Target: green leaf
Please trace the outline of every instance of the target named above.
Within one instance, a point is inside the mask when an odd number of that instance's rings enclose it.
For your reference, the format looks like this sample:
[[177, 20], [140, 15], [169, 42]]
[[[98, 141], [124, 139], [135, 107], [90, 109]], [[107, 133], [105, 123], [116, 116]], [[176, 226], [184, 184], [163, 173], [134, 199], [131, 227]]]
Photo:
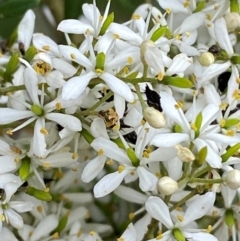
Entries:
[[0, 2], [0, 34], [2, 37], [7, 39], [12, 33], [17, 26], [24, 14], [28, 9], [35, 8], [40, 2], [40, 0], [7, 0]]

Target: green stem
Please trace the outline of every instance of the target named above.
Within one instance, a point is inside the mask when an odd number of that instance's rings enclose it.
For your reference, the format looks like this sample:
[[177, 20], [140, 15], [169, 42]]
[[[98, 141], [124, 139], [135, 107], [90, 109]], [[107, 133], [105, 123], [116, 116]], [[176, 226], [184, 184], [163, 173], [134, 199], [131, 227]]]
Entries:
[[0, 95], [4, 95], [8, 93], [13, 92], [20, 90], [24, 90], [26, 89], [25, 85], [21, 85], [17, 86], [11, 86], [3, 88], [0, 88]]
[[221, 179], [211, 179], [197, 178], [193, 178], [188, 182], [191, 183], [195, 183], [193, 182], [202, 183], [212, 184], [219, 183], [223, 183], [223, 180]]
[[207, 166], [205, 167], [197, 172], [196, 172], [194, 176], [195, 178], [201, 176], [201, 175], [206, 173], [212, 169], [210, 166]]
[[138, 84], [135, 84], [134, 86], [136, 90], [136, 93], [138, 97], [143, 110], [147, 107], [147, 106], [142, 96], [142, 94], [140, 90], [140, 88]]
[[182, 199], [171, 207], [169, 210], [170, 212], [177, 208], [178, 207], [179, 207], [185, 203], [185, 202], [191, 198], [196, 194], [199, 192], [197, 191], [199, 190], [195, 189], [192, 191]]
[[143, 241], [150, 240], [148, 239], [153, 239], [154, 237], [154, 233], [158, 225], [159, 221], [154, 219], [153, 218], [151, 222], [148, 226], [148, 230], [145, 234], [142, 240]]
[[143, 79], [146, 79], [147, 77], [148, 69], [148, 65], [146, 64], [144, 64], [143, 77]]

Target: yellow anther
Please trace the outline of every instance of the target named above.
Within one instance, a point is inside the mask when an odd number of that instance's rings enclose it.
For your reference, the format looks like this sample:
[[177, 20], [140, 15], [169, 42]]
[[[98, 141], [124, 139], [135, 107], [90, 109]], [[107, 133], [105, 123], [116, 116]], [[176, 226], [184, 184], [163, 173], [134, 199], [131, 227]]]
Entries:
[[158, 178], [160, 178], [162, 176], [160, 172], [155, 172], [155, 176]]
[[91, 213], [88, 211], [85, 216], [85, 219], [89, 219], [91, 217]]
[[129, 64], [133, 64], [133, 58], [132, 57], [128, 57], [127, 60], [127, 61]]
[[48, 51], [50, 50], [50, 46], [46, 45], [42, 47], [43, 50]]
[[90, 35], [91, 33], [91, 32], [88, 28], [85, 33], [86, 35]]
[[55, 232], [52, 236], [53, 239], [59, 239], [59, 235], [58, 232]]
[[22, 153], [21, 149], [17, 148], [19, 147], [14, 146], [10, 146], [11, 151], [13, 151], [13, 152], [21, 155]]
[[130, 174], [131, 175], [133, 175], [131, 176], [135, 175], [135, 171], [131, 171]]
[[163, 81], [162, 80], [164, 76], [164, 73], [160, 72], [159, 71], [157, 78], [159, 81]]
[[165, 9], [167, 14], [169, 14], [173, 11], [169, 8], [167, 8]]
[[62, 108], [62, 104], [59, 102], [58, 101], [55, 105], [55, 106], [57, 110], [61, 110]]
[[129, 216], [130, 221], [131, 220], [134, 219], [135, 215], [134, 213], [130, 213]]
[[226, 120], [225, 119], [221, 119], [220, 122], [220, 126], [223, 127], [225, 126], [226, 122]]
[[184, 216], [178, 215], [177, 217], [180, 222], [182, 222], [184, 218], [182, 217]]
[[212, 231], [212, 227], [213, 226], [209, 225], [206, 231], [209, 233]]
[[0, 52], [0, 57], [4, 56], [3, 55], [1, 51]]
[[44, 75], [52, 70], [52, 69], [51, 65], [47, 63], [42, 61], [38, 61], [33, 67], [37, 74]]
[[46, 168], [50, 168], [51, 167], [50, 163], [46, 162], [44, 162], [42, 166]]
[[150, 155], [149, 154], [146, 150], [145, 152], [144, 150], [143, 155], [145, 158], [149, 158]]
[[183, 211], [182, 207], [177, 207], [176, 210], [182, 212]]
[[77, 237], [80, 237], [82, 233], [82, 231], [80, 230], [78, 230], [77, 235]]
[[76, 59], [76, 55], [72, 53], [70, 55], [71, 59]]
[[117, 34], [113, 34], [113, 38], [118, 39], [121, 37]]
[[141, 121], [141, 125], [145, 125], [146, 122], [143, 118]]
[[196, 90], [193, 91], [193, 96], [197, 96], [198, 95], [198, 91]]
[[192, 130], [197, 131], [197, 127], [196, 127], [195, 123], [191, 123], [190, 126]]
[[0, 219], [3, 223], [6, 219], [5, 216], [2, 214], [0, 214]]
[[190, 5], [190, 1], [188, 0], [184, 2], [183, 6], [186, 8]]
[[12, 130], [8, 130], [7, 129], [6, 134], [10, 135], [14, 135], [13, 134]]
[[37, 211], [40, 213], [42, 213], [43, 209], [42, 206], [37, 206]]
[[141, 16], [137, 14], [133, 14], [135, 15], [132, 15], [132, 18], [133, 20], [137, 20], [141, 18]]
[[123, 70], [124, 74], [127, 74], [125, 75], [129, 74], [129, 68], [128, 67], [124, 67]]
[[48, 193], [50, 190], [48, 186], [44, 191]]
[[19, 163], [20, 159], [17, 157], [15, 157], [14, 160], [16, 163]]
[[104, 17], [101, 15], [99, 17], [99, 21], [102, 21]]
[[91, 231], [88, 233], [92, 236], [96, 235], [96, 232], [95, 231]]
[[103, 72], [103, 70], [101, 69], [95, 69], [95, 72], [98, 74], [102, 74]]
[[78, 153], [74, 152], [71, 157], [72, 157], [73, 160], [77, 158], [78, 157]]
[[213, 216], [217, 216], [218, 215], [218, 211], [217, 210], [213, 210], [212, 215]]
[[161, 234], [157, 236], [156, 239], [157, 240], [159, 240], [163, 238], [163, 235]]
[[211, 14], [206, 14], [206, 18], [210, 21], [212, 18]]
[[115, 162], [111, 159], [107, 161], [106, 164], [109, 165], [113, 165], [114, 163]]
[[239, 84], [240, 84], [240, 78], [238, 78], [240, 77], [236, 78], [236, 83]]
[[233, 130], [227, 130], [226, 133], [227, 136], [235, 136], [236, 132]]
[[221, 103], [219, 106], [220, 109], [222, 110], [226, 110], [226, 109], [228, 105], [228, 103]]
[[214, 5], [214, 10], [218, 10], [219, 6], [218, 5]]
[[177, 109], [179, 109], [183, 107], [183, 102], [179, 101], [176, 101], [178, 102], [173, 106]]
[[181, 40], [182, 36], [181, 38], [181, 34], [180, 36], [179, 34], [175, 36], [175, 39], [180, 40]]
[[40, 129], [40, 133], [44, 135], [48, 135], [49, 134], [46, 128], [45, 129], [44, 127]]
[[114, 125], [115, 126], [111, 129], [116, 131], [120, 130], [120, 126], [121, 125], [118, 124]]
[[77, 170], [78, 172], [78, 168], [76, 167], [72, 167], [71, 170], [76, 172]]
[[102, 149], [101, 148], [98, 152], [98, 156], [103, 155], [104, 154], [104, 150]]
[[186, 37], [189, 37], [190, 36], [190, 32], [185, 32]]
[[240, 99], [239, 90], [237, 88], [233, 93], [233, 97], [237, 100], [239, 100]]
[[118, 168], [118, 172], [120, 173], [126, 168], [124, 166], [120, 165]]
[[125, 239], [121, 237], [116, 240], [118, 241], [125, 241]]

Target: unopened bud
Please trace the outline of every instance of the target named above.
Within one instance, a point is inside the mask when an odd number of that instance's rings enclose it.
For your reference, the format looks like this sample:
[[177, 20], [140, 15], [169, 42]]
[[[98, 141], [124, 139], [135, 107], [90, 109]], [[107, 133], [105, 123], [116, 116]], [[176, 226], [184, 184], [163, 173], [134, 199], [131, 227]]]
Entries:
[[215, 59], [213, 54], [209, 52], [205, 52], [201, 53], [201, 54], [198, 59], [201, 65], [208, 67], [209, 66], [214, 63]]
[[224, 184], [228, 186], [231, 189], [235, 190], [239, 188], [240, 186], [240, 171], [235, 169], [229, 171], [224, 173], [222, 178], [224, 182]]
[[232, 32], [233, 31], [240, 26], [240, 17], [238, 13], [234, 12], [230, 12], [228, 13], [224, 16], [224, 17], [226, 24], [228, 32]]
[[39, 200], [46, 201], [51, 201], [52, 199], [52, 198], [51, 194], [45, 191], [37, 189], [33, 187], [27, 187], [26, 189], [26, 193], [29, 195], [34, 197]]
[[163, 177], [158, 180], [157, 187], [159, 192], [165, 195], [170, 195], [174, 193], [175, 193], [175, 192], [178, 188], [178, 183], [174, 180], [171, 178], [167, 176], [166, 176], [164, 177]]
[[157, 110], [152, 107], [146, 107], [144, 110], [144, 117], [151, 127], [156, 128], [156, 129], [164, 127], [166, 125], [166, 121], [163, 114]]
[[191, 162], [196, 159], [195, 158], [194, 154], [186, 147], [183, 147], [183, 146], [179, 144], [180, 145], [176, 145], [175, 147], [177, 150], [177, 155], [182, 162]]

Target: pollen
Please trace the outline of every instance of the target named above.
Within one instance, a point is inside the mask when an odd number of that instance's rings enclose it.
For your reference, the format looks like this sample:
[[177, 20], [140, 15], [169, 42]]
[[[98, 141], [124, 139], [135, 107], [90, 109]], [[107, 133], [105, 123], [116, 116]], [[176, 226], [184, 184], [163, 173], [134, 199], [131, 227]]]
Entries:
[[106, 164], [109, 165], [113, 165], [114, 163], [115, 162], [111, 159], [107, 161]]
[[10, 129], [6, 131], [6, 134], [11, 135], [13, 135], [12, 129], [11, 131]]
[[96, 235], [96, 232], [95, 231], [91, 231], [88, 233], [92, 236]]
[[120, 165], [118, 168], [118, 172], [120, 173], [126, 168], [124, 166]]
[[42, 47], [43, 50], [48, 51], [50, 50], [50, 46], [46, 45]]
[[70, 55], [71, 59], [76, 59], [76, 58], [75, 54], [71, 53]]
[[74, 152], [71, 157], [72, 157], [73, 160], [77, 158], [78, 157], [78, 153]]
[[40, 131], [40, 133], [44, 135], [48, 135], [49, 134], [46, 128], [41, 128]]
[[61, 110], [62, 108], [62, 106], [60, 102], [57, 102], [55, 106], [57, 110]]
[[43, 209], [42, 206], [38, 205], [40, 206], [37, 206], [37, 211], [40, 213], [42, 213]]
[[227, 136], [235, 136], [236, 132], [233, 130], [227, 130], [226, 133]]
[[36, 73], [44, 76], [44, 75], [52, 70], [51, 65], [43, 61], [38, 61], [33, 67]]
[[132, 57], [128, 57], [127, 60], [127, 61], [129, 64], [133, 64], [133, 58]]
[[182, 222], [184, 218], [182, 217], [184, 216], [178, 215], [177, 217], [180, 222]]
[[160, 72], [159, 71], [157, 78], [160, 82], [163, 78], [164, 76], [164, 73]]
[[130, 213], [129, 216], [130, 221], [131, 220], [134, 219], [135, 215], [134, 213]]
[[19, 147], [14, 146], [10, 146], [11, 151], [13, 151], [13, 152], [21, 155], [22, 153], [21, 149], [17, 148]]
[[132, 15], [132, 18], [133, 20], [137, 20], [141, 18], [141, 16], [137, 14], [133, 14], [135, 15]]
[[104, 150], [102, 149], [101, 148], [98, 152], [98, 156], [103, 155], [104, 154]]

